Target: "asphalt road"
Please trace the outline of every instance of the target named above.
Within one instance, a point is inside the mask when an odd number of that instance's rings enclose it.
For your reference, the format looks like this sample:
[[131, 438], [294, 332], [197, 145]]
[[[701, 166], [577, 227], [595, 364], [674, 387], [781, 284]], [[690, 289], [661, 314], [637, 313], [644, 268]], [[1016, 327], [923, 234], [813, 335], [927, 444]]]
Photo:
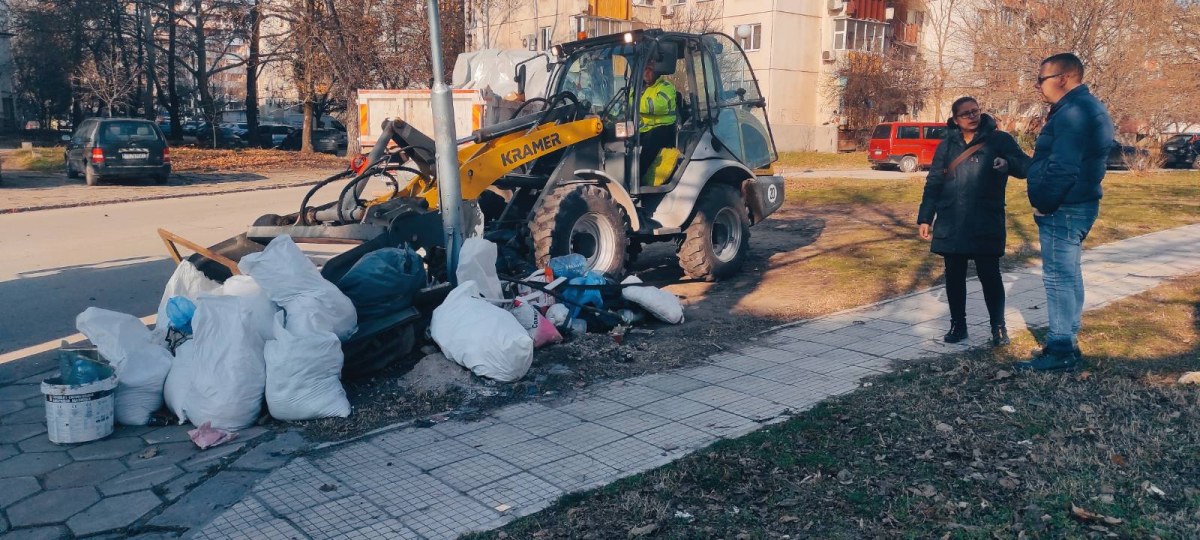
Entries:
[[263, 213], [292, 213], [308, 187], [283, 189], [30, 212], [0, 216], [0, 368], [58, 346], [58, 340], [75, 335], [75, 316], [91, 305], [144, 317], [153, 315], [174, 265], [156, 231], [161, 227], [206, 246], [243, 232], [248, 224]]

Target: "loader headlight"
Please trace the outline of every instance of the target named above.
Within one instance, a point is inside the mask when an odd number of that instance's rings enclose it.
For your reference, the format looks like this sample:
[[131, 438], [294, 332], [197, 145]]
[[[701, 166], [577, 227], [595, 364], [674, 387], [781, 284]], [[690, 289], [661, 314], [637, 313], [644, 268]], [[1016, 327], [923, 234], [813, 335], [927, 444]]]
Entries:
[[615, 126], [615, 134], [618, 139], [625, 139], [631, 137], [634, 132], [633, 122], [629, 121], [617, 123]]
[[624, 43], [629, 44], [630, 44], [634, 42], [634, 37], [632, 33], [628, 32], [626, 32], [623, 36]]

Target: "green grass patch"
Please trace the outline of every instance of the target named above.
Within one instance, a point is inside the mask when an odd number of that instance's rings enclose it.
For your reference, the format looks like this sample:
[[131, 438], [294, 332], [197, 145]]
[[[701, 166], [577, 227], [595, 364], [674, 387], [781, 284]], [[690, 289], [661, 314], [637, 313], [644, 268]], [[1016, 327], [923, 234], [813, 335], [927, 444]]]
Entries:
[[781, 152], [776, 166], [788, 169], [803, 170], [845, 170], [866, 169], [870, 168], [866, 152], [834, 153], [822, 152]]
[[19, 149], [4, 160], [3, 167], [7, 169], [43, 172], [59, 172], [64, 170], [63, 153], [63, 148], [59, 147]]

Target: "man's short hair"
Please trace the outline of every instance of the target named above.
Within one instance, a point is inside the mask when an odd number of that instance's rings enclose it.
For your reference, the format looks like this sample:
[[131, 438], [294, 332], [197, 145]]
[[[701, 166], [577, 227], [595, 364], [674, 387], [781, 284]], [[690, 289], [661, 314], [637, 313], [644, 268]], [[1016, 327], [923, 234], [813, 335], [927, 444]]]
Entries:
[[1041, 65], [1051, 64], [1057, 67], [1061, 72], [1075, 74], [1082, 81], [1084, 74], [1084, 66], [1079, 57], [1071, 53], [1060, 53], [1044, 59]]

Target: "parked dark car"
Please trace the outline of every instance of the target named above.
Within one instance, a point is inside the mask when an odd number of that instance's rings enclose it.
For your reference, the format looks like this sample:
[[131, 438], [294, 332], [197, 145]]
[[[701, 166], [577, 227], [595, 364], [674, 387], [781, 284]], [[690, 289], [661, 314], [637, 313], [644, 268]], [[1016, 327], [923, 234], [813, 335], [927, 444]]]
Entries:
[[[267, 148], [279, 148], [283, 141], [296, 129], [285, 125], [270, 124], [258, 125], [258, 142], [260, 147]], [[248, 135], [243, 137], [248, 139]]]
[[101, 179], [126, 178], [151, 178], [160, 185], [167, 182], [171, 169], [169, 149], [164, 135], [155, 123], [147, 120], [122, 118], [94, 118], [83, 121], [73, 135], [64, 137], [67, 143], [64, 152], [64, 159], [68, 178], [75, 178], [83, 174], [88, 186], [96, 185]]
[[1124, 145], [1114, 141], [1105, 165], [1107, 169], [1145, 169], [1149, 167], [1150, 163], [1150, 154], [1148, 150], [1129, 145]]
[[245, 139], [237, 135], [237, 130], [232, 127], [217, 127], [215, 131], [215, 142], [213, 129], [207, 126], [204, 126], [196, 132], [197, 146], [201, 148], [236, 149], [246, 148], [247, 144]]
[[[347, 136], [345, 132], [334, 129], [317, 129], [312, 131], [312, 138], [313, 150], [317, 152], [337, 154], [346, 148]], [[301, 148], [302, 129], [297, 129], [283, 139], [279, 149], [297, 151]]]
[[1164, 167], [1170, 168], [1179, 167], [1200, 169], [1200, 134], [1180, 134], [1168, 139], [1162, 147], [1162, 154], [1164, 162]]

